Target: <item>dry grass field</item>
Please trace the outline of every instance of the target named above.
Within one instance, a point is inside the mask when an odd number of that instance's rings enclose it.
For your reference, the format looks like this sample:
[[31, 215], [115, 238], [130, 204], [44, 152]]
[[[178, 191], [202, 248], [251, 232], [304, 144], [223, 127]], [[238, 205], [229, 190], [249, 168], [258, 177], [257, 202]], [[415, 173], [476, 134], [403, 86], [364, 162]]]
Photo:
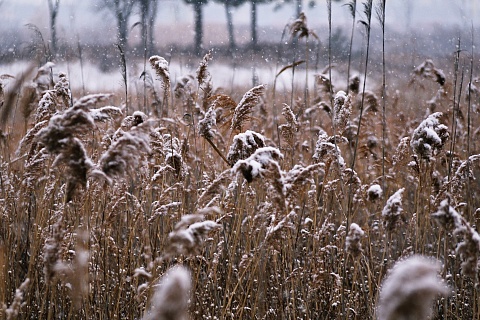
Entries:
[[[350, 75], [349, 88], [342, 88], [331, 80], [330, 68], [316, 74], [301, 73], [316, 80], [279, 92], [275, 81], [250, 87], [216, 85], [207, 65], [215, 56], [208, 52], [198, 63], [198, 70], [179, 79], [170, 79], [169, 63], [159, 55], [150, 57], [140, 91], [128, 87], [113, 93], [82, 94], [70, 91], [69, 74], [50, 64], [15, 76], [1, 75], [0, 198], [0, 318], [13, 319], [428, 319], [480, 319], [479, 274], [480, 235], [476, 232], [480, 221], [479, 181], [480, 83], [471, 53], [457, 52], [439, 63], [426, 57], [414, 69], [402, 71], [407, 75], [381, 85], [385, 70]], [[301, 40], [313, 36], [301, 19], [289, 30]], [[305, 64], [279, 66], [278, 75], [305, 68]], [[347, 66], [336, 66], [336, 70], [347, 83]], [[367, 77], [376, 87], [364, 89]], [[309, 52], [300, 50], [297, 60]]]

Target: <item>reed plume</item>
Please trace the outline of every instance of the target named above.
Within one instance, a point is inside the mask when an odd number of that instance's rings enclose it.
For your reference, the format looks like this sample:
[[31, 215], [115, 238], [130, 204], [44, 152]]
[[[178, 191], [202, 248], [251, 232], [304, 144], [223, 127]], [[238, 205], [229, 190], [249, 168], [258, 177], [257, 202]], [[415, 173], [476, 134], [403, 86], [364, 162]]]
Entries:
[[140, 164], [142, 157], [151, 152], [149, 144], [150, 134], [152, 123], [148, 121], [146, 121], [132, 127], [129, 132], [124, 132], [122, 136], [112, 144], [108, 150], [102, 155], [99, 161], [100, 171], [96, 169], [94, 173], [99, 175], [105, 177], [108, 182], [112, 182], [112, 179], [117, 178], [121, 178], [129, 172], [132, 172], [137, 169]]
[[440, 118], [444, 115], [440, 112], [437, 112], [430, 115], [423, 121], [420, 124], [414, 131], [410, 143], [413, 150], [420, 158], [428, 160], [442, 149], [446, 141], [449, 137], [448, 129], [445, 125], [440, 123]]
[[15, 294], [14, 298], [12, 302], [8, 308], [5, 307], [5, 312], [6, 318], [7, 320], [11, 320], [15, 319], [19, 316], [21, 309], [21, 308], [24, 304], [23, 302], [24, 298], [24, 294], [27, 290], [30, 284], [30, 279], [26, 278], [19, 287], [15, 290]]
[[405, 188], [401, 188], [394, 193], [387, 201], [385, 206], [382, 211], [382, 216], [384, 220], [383, 222], [385, 229], [389, 232], [394, 231], [399, 222], [402, 217], [401, 215], [403, 211], [402, 200], [403, 193], [405, 190]]
[[349, 229], [348, 235], [347, 235], [345, 244], [346, 246], [346, 251], [351, 254], [354, 258], [356, 258], [361, 255], [363, 251], [361, 243], [361, 238], [364, 236], [365, 232], [360, 228], [358, 224], [354, 223], [351, 223]]
[[412, 256], [404, 260], [396, 263], [383, 283], [381, 287], [377, 309], [377, 316], [379, 320], [428, 319], [432, 313], [432, 302], [436, 296], [448, 296], [449, 290], [443, 282], [439, 279], [438, 274], [440, 267], [440, 262], [421, 256]]
[[171, 84], [170, 79], [169, 65], [167, 60], [166, 60], [162, 57], [156, 55], [151, 57], [150, 56], [149, 61], [151, 66], [155, 71], [162, 83], [162, 88], [163, 88], [166, 95], [168, 95], [170, 91]]
[[150, 310], [146, 311], [141, 320], [184, 320], [188, 319], [187, 312], [191, 293], [190, 292], [192, 284], [191, 275], [189, 270], [182, 266], [177, 265], [169, 269], [162, 277], [156, 287], [155, 292], [152, 298]]
[[206, 236], [212, 231], [218, 230], [223, 227], [219, 224], [210, 220], [204, 220], [204, 214], [190, 214], [182, 217], [180, 221], [175, 226], [173, 231], [168, 234], [168, 243], [164, 253], [164, 258], [169, 258], [180, 254], [187, 255], [195, 255], [202, 249]]
[[250, 114], [252, 113], [253, 109], [258, 103], [261, 96], [265, 93], [266, 87], [265, 85], [260, 85], [251, 89], [245, 93], [241, 101], [240, 101], [235, 109], [231, 125], [231, 129], [234, 130], [242, 131], [242, 127], [244, 123], [250, 119]]
[[266, 145], [264, 136], [254, 131], [248, 130], [246, 132], [236, 135], [233, 139], [232, 145], [230, 147], [227, 157], [228, 162], [232, 167], [237, 161], [245, 159], [251, 156], [257, 149], [265, 147]]

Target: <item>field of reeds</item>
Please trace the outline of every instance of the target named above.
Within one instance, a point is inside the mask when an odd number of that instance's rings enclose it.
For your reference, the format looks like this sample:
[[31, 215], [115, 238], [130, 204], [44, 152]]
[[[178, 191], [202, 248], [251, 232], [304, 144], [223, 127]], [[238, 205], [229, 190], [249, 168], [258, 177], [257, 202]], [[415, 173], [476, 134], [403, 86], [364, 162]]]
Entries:
[[[0, 318], [13, 319], [427, 319], [480, 319], [479, 274], [480, 237], [476, 229], [480, 221], [479, 181], [480, 148], [478, 144], [480, 92], [473, 56], [454, 48], [442, 68], [427, 57], [395, 82], [387, 82], [388, 69], [371, 75], [364, 60], [362, 74], [354, 74], [346, 64], [335, 68], [349, 83], [344, 89], [332, 81], [331, 67], [314, 75], [308, 67], [308, 40], [315, 37], [301, 17], [290, 26], [290, 32], [304, 43], [295, 63], [278, 68], [277, 77], [303, 67], [306, 83], [278, 93], [275, 77], [269, 84], [229, 88], [216, 85], [207, 65], [216, 57], [210, 51], [198, 63], [197, 71], [175, 80], [170, 78], [168, 60], [153, 55], [143, 76], [143, 94], [129, 90], [125, 73], [125, 89], [114, 93], [95, 93], [84, 96], [70, 90], [69, 75], [50, 63], [17, 76], [2, 75], [1, 107], [0, 244]], [[365, 80], [375, 76], [375, 89], [366, 89]]]

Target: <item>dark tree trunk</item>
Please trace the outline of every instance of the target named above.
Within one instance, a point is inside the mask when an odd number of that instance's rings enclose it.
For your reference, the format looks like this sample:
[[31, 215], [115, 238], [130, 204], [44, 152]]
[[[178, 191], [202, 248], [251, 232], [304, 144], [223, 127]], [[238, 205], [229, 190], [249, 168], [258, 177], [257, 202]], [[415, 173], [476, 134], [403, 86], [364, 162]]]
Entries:
[[134, 3], [134, 0], [114, 0], [114, 10], [117, 22], [117, 31], [118, 43], [121, 47], [125, 49], [127, 48], [128, 34], [128, 21], [131, 14]]
[[257, 33], [257, 4], [255, 0], [252, 0], [251, 3], [251, 42], [252, 48], [256, 49], [258, 44]]
[[297, 18], [301, 15], [300, 14], [303, 10], [302, 0], [296, 0], [296, 16]]
[[48, 0], [49, 11], [50, 15], [50, 20], [51, 42], [51, 48], [50, 48], [52, 56], [55, 57], [57, 54], [57, 43], [56, 24], [56, 20], [59, 8], [59, 6], [60, 0]]
[[156, 0], [152, 0], [151, 3], [151, 7], [148, 24], [148, 50], [149, 55], [153, 55], [155, 50], [154, 43], [154, 30], [155, 22], [157, 14], [157, 9], [158, 1]]
[[117, 14], [117, 18], [118, 38], [118, 44], [124, 48], [126, 47], [127, 43], [127, 23], [126, 19], [120, 11], [118, 11]]
[[231, 53], [233, 53], [235, 49], [236, 45], [235, 42], [234, 33], [233, 20], [232, 13], [231, 9], [232, 9], [231, 5], [227, 2], [225, 5], [226, 16], [227, 20], [227, 24], [229, 39], [229, 49]]
[[194, 6], [195, 18], [195, 48], [194, 48], [196, 56], [200, 56], [202, 51], [203, 33], [203, 14], [202, 10], [203, 4], [199, 3], [200, 2], [195, 2]]
[[153, 54], [154, 48], [154, 26], [156, 17], [157, 9], [157, 4], [158, 4], [157, 0], [141, 0], [140, 4], [141, 8], [141, 15], [142, 39], [145, 46], [146, 53], [149, 57]]

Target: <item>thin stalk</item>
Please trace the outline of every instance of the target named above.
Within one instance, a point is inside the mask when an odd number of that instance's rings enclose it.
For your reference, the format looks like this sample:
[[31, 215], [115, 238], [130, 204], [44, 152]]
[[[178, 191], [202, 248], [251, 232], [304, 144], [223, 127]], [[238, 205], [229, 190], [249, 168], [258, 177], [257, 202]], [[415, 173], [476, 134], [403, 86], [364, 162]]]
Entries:
[[347, 70], [347, 86], [346, 91], [348, 95], [349, 92], [349, 86], [351, 67], [351, 62], [353, 45], [354, 33], [355, 29], [356, 15], [356, 0], [352, 0], [348, 5], [350, 9], [352, 17], [352, 26], [350, 38], [349, 51], [348, 61]]
[[[473, 79], [473, 72], [474, 50], [473, 52], [474, 44], [474, 30], [472, 24], [471, 34], [472, 38], [470, 64], [470, 74], [468, 87], [467, 106], [467, 153], [466, 157], [467, 161], [466, 166], [466, 172], [470, 172], [470, 156], [471, 152], [470, 147], [471, 131], [470, 133], [471, 121], [471, 109], [472, 103], [471, 98], [472, 92], [471, 88]], [[467, 179], [466, 184], [466, 191], [467, 213], [467, 218], [471, 219], [470, 218], [471, 214], [471, 208], [470, 204], [471, 202], [470, 179]], [[474, 303], [474, 308], [476, 305]]]
[[216, 146], [209, 138], [205, 137], [205, 140], [210, 144], [220, 157], [224, 160], [226, 164], [230, 166], [229, 162], [228, 161], [221, 152]]
[[[385, 166], [385, 158], [386, 136], [386, 73], [385, 50], [385, 12], [386, 0], [380, 0], [380, 2], [376, 8], [377, 15], [382, 31], [382, 189], [384, 196], [386, 193], [386, 189]], [[386, 203], [386, 197], [384, 197], [384, 203]]]
[[[365, 63], [364, 76], [363, 83], [362, 96], [360, 108], [360, 112], [357, 131], [356, 134], [355, 144], [353, 157], [351, 167], [352, 173], [353, 173], [355, 166], [357, 154], [359, 138], [360, 130], [362, 122], [364, 107], [365, 97], [366, 83], [368, 67], [369, 55], [369, 48], [371, 29], [372, 0], [367, 0], [364, 4], [365, 9], [364, 11], [367, 17], [367, 21], [362, 21], [362, 22], [366, 28], [367, 34], [367, 42]], [[348, 206], [347, 208], [349, 217], [351, 211], [352, 195], [352, 185], [350, 185], [348, 197]], [[348, 224], [347, 229], [348, 231]]]
[[117, 44], [118, 49], [120, 53], [121, 63], [121, 71], [125, 92], [125, 100], [126, 112], [126, 116], [128, 116], [128, 94], [127, 79], [126, 60], [125, 53], [124, 49], [121, 44]]
[[450, 148], [450, 153], [448, 169], [448, 181], [450, 181], [453, 162], [453, 155], [455, 139], [456, 125], [457, 98], [457, 86], [459, 66], [460, 46], [460, 38], [459, 36], [457, 47], [454, 65], [454, 77], [453, 100], [453, 106], [452, 125], [452, 129], [450, 135], [451, 139]]
[[[329, 30], [329, 34], [328, 43], [329, 41], [328, 49], [329, 71], [329, 80], [331, 84], [332, 74], [332, 57], [331, 50], [332, 28], [332, 17], [331, 0], [327, 0], [328, 16]], [[336, 140], [336, 127], [334, 119], [335, 117], [334, 111], [335, 112], [333, 97], [333, 86], [331, 85], [329, 87], [330, 93], [330, 103], [332, 111], [332, 124], [333, 132], [334, 140], [333, 138], [335, 148], [336, 156], [336, 163], [338, 167], [339, 172], [341, 172], [341, 168], [339, 158], [339, 152]], [[347, 311], [345, 300], [345, 281], [342, 281], [342, 291], [341, 300], [342, 312], [345, 316], [345, 312], [347, 312], [347, 319], [349, 308]], [[344, 189], [344, 185], [343, 181], [342, 174], [340, 174], [340, 185], [342, 190], [342, 194], [345, 194]], [[342, 278], [345, 279], [346, 275], [346, 267], [344, 263], [342, 269]], [[346, 222], [346, 231], [349, 227], [349, 218], [347, 213]]]

